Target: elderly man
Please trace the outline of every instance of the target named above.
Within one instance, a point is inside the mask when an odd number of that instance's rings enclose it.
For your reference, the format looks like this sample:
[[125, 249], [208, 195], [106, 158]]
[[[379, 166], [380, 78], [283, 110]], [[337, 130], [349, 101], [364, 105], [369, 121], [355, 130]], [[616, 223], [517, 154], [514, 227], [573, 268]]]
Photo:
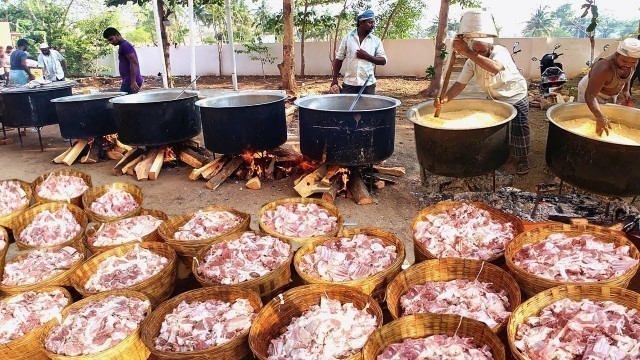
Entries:
[[488, 94], [489, 98], [509, 103], [516, 108], [517, 114], [511, 123], [511, 145], [517, 160], [516, 174], [525, 176], [530, 170], [528, 159], [530, 150], [530, 131], [528, 119], [528, 96], [526, 80], [518, 70], [508, 50], [504, 47], [494, 44], [493, 38], [476, 38], [470, 40], [470, 47], [462, 38], [456, 37], [453, 42], [454, 51], [468, 58], [457, 80], [448, 90], [443, 100], [436, 99], [435, 108], [442, 108], [446, 102], [452, 100], [461, 93], [471, 79], [475, 77], [476, 81], [483, 90]]
[[602, 135], [603, 131], [608, 135], [610, 127], [609, 121], [603, 114], [598, 103], [616, 103], [618, 96], [622, 95], [624, 101], [628, 103], [631, 99], [630, 88], [631, 79], [640, 58], [640, 40], [631, 38], [621, 41], [615, 53], [607, 57], [598, 59], [593, 65], [588, 74], [578, 83], [578, 102], [585, 102], [596, 119], [596, 131], [598, 135]]
[[10, 57], [10, 67], [9, 82], [13, 85], [22, 85], [26, 84], [31, 80], [35, 79], [34, 75], [31, 73], [30, 68], [27, 64], [27, 55], [26, 50], [28, 43], [26, 39], [19, 39], [16, 44], [16, 50], [12, 51]]
[[[376, 82], [374, 75], [375, 65], [386, 65], [387, 59], [381, 40], [376, 36], [372, 34], [375, 25], [374, 14], [370, 9], [357, 16], [357, 28], [346, 35], [342, 40], [336, 51], [336, 57], [333, 63], [333, 76], [330, 90], [333, 94], [338, 92], [351, 94], [358, 93], [360, 89], [365, 83], [366, 79], [371, 76], [363, 94], [375, 94]], [[344, 75], [342, 89], [338, 85], [338, 76], [345, 62], [346, 67]]]
[[130, 94], [134, 94], [139, 92], [143, 83], [143, 79], [141, 75], [139, 63], [136, 51], [132, 44], [124, 39], [116, 28], [109, 27], [103, 32], [103, 36], [108, 42], [114, 46], [118, 46], [119, 71], [122, 81], [120, 91]]
[[54, 82], [57, 81], [64, 81], [67, 73], [67, 63], [63, 56], [57, 51], [49, 48], [48, 43], [42, 43], [40, 46], [41, 53], [38, 57], [38, 66], [44, 69], [43, 71], [44, 79]]

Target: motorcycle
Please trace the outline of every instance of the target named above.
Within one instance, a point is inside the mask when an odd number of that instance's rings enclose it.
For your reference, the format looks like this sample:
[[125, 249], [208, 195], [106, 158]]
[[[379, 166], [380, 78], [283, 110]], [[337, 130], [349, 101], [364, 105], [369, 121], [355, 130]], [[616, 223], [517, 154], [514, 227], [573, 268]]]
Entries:
[[[565, 73], [564, 73], [562, 64], [555, 61], [564, 53], [556, 53], [556, 50], [560, 48], [561, 44], [556, 44], [552, 53], [547, 53], [539, 60], [540, 64], [541, 79], [539, 87], [540, 87], [540, 92], [543, 97], [547, 97], [552, 93], [556, 93], [560, 91], [567, 80]], [[538, 61], [537, 57], [533, 57], [531, 61]]]

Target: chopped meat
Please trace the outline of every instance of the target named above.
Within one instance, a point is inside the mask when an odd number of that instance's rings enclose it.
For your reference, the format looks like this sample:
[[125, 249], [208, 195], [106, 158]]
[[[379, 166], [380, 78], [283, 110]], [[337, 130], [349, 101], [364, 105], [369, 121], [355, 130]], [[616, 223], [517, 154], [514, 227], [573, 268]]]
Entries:
[[278, 205], [275, 210], [266, 210], [261, 219], [265, 226], [282, 235], [292, 237], [301, 237], [303, 238], [324, 235], [329, 233], [337, 228], [337, 217], [331, 215], [329, 211], [313, 203], [308, 204], [296, 203], [287, 203], [283, 205]]
[[424, 221], [418, 222], [414, 234], [415, 238], [430, 252], [439, 258], [451, 257], [481, 260], [491, 260], [502, 255], [506, 246], [515, 236], [515, 232], [512, 223], [504, 223], [494, 220], [489, 212], [469, 204], [464, 203], [463, 205], [446, 211], [436, 215], [427, 214]]
[[109, 188], [109, 190], [103, 195], [97, 198], [90, 206], [90, 210], [99, 215], [110, 217], [116, 217], [125, 215], [137, 209], [140, 205], [131, 194], [123, 190], [113, 188]]
[[159, 350], [173, 352], [183, 352], [204, 350], [227, 343], [250, 328], [255, 315], [255, 310], [247, 299], [237, 299], [232, 303], [216, 300], [210, 300], [203, 302], [190, 302], [182, 301], [171, 313], [166, 315], [162, 324], [159, 335], [154, 340], [155, 347]]
[[0, 216], [7, 215], [16, 211], [21, 207], [27, 205], [29, 202], [26, 192], [21, 187], [18, 181], [5, 180], [7, 181], [0, 181]]
[[299, 317], [293, 319], [283, 334], [272, 340], [268, 350], [268, 360], [297, 360], [320, 359], [344, 359], [360, 351], [370, 335], [376, 328], [377, 320], [375, 316], [367, 313], [366, 309], [359, 310], [351, 303], [342, 304], [338, 301], [322, 297], [319, 305], [313, 305]]
[[89, 187], [83, 179], [77, 176], [61, 175], [50, 175], [36, 187], [36, 194], [40, 197], [52, 200], [66, 200], [75, 198], [81, 196]]
[[87, 239], [88, 243], [94, 246], [113, 246], [135, 241], [141, 242], [143, 237], [155, 231], [163, 221], [150, 215], [141, 215], [109, 223], [105, 223], [101, 224], [97, 231]]
[[147, 249], [136, 246], [124, 255], [120, 257], [116, 256], [111, 256], [100, 262], [96, 271], [87, 281], [84, 287], [87, 291], [98, 292], [126, 288], [137, 284], [157, 274], [168, 265], [170, 260]]
[[276, 269], [287, 261], [291, 249], [289, 244], [271, 236], [260, 236], [250, 232], [245, 232], [238, 238], [234, 240], [221, 242], [213, 245], [204, 257], [204, 262], [198, 265], [197, 270], [200, 275], [209, 280], [221, 284], [235, 284], [261, 277]]
[[573, 237], [569, 237], [561, 233], [550, 234], [545, 240], [534, 244], [530, 243], [524, 245], [521, 250], [516, 253], [513, 260], [515, 265], [532, 274], [548, 279], [566, 282], [592, 282], [614, 278], [623, 274], [638, 263], [638, 259], [634, 259], [629, 256], [629, 246], [620, 246], [616, 248], [614, 244], [599, 241], [590, 234], [585, 234]]
[[332, 239], [315, 248], [313, 253], [304, 255], [299, 265], [300, 269], [310, 276], [329, 281], [341, 282], [365, 278], [382, 271], [389, 267], [398, 257], [396, 246], [387, 246], [380, 238], [371, 238], [364, 234], [359, 234], [351, 238]]
[[31, 222], [22, 231], [19, 238], [22, 243], [36, 247], [43, 247], [60, 245], [71, 240], [77, 235], [83, 231], [82, 227], [75, 218], [72, 212], [65, 205], [64, 207], [52, 213], [46, 209], [38, 213]]
[[227, 233], [241, 223], [242, 219], [241, 217], [227, 211], [197, 211], [194, 215], [186, 224], [179, 228], [174, 235], [174, 238], [178, 240], [200, 240], [213, 238]]
[[70, 269], [77, 261], [83, 258], [82, 254], [72, 247], [66, 247], [56, 250], [34, 250], [28, 253], [26, 257], [20, 260], [10, 262], [5, 265], [4, 273], [2, 283], [3, 286], [21, 286], [34, 284], [50, 278]]
[[611, 301], [594, 301], [587, 299], [576, 301], [567, 298], [557, 301], [542, 309], [538, 316], [529, 317], [517, 326], [514, 345], [531, 359], [547, 360], [556, 359], [585, 359], [589, 360], [640, 359], [640, 317], [637, 309], [630, 309]]
[[60, 289], [46, 292], [36, 292], [32, 291], [19, 294], [7, 299], [0, 301], [0, 344], [4, 344], [23, 336], [54, 318], [60, 318], [62, 309], [67, 306], [68, 300]]
[[510, 316], [508, 294], [503, 290], [495, 291], [491, 283], [481, 282], [477, 280], [471, 281], [463, 279], [441, 282], [428, 282], [422, 285], [414, 285], [399, 299], [403, 315], [408, 315], [424, 313], [445, 314], [454, 314], [484, 322], [488, 326], [492, 328], [501, 323]]
[[5, 238], [5, 233], [1, 231], [0, 232], [0, 252], [7, 246], [7, 242]]
[[456, 335], [452, 336], [438, 334], [418, 339], [407, 338], [401, 343], [391, 344], [385, 348], [381, 354], [377, 356], [376, 360], [406, 360], [410, 359], [431, 360], [447, 359], [466, 360], [488, 360], [493, 359], [490, 347], [486, 345], [481, 347], [471, 338], [462, 338]]
[[145, 318], [150, 306], [149, 301], [133, 297], [127, 297], [119, 295], [110, 295], [100, 301], [89, 301], [80, 308], [71, 310], [59, 326], [52, 328], [45, 340], [45, 348], [52, 353], [70, 356], [75, 356], [99, 353], [115, 346], [136, 330]]

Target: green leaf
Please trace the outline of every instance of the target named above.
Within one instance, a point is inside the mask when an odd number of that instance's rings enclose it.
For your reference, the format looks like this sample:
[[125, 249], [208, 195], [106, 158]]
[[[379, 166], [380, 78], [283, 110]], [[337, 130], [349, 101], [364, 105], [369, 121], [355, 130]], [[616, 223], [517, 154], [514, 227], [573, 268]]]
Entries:
[[596, 21], [592, 21], [588, 27], [586, 28], [586, 32], [590, 33], [594, 31], [597, 25], [597, 23]]
[[592, 5], [594, 6], [591, 6], [591, 9], [592, 17], [597, 18], [598, 18], [599, 15], [598, 8], [596, 5]]
[[581, 16], [581, 18], [585, 18], [589, 12], [589, 8], [585, 9], [585, 10]]
[[588, 4], [584, 4], [580, 7], [583, 8], [588, 8], [591, 6]]

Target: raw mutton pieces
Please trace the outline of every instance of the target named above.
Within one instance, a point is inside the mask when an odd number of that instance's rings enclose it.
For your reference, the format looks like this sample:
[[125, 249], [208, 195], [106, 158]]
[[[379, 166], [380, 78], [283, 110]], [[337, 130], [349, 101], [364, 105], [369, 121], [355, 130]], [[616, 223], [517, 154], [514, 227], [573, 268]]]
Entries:
[[8, 180], [6, 181], [0, 181], [0, 216], [4, 216], [16, 211], [21, 207], [26, 205], [30, 201], [27, 199], [27, 195], [20, 185], [19, 181], [12, 181]]
[[62, 175], [51, 175], [38, 185], [35, 190], [37, 195], [40, 197], [51, 200], [62, 201], [72, 199], [81, 196], [89, 187], [82, 178], [76, 176]]
[[135, 241], [141, 242], [143, 237], [155, 231], [163, 221], [150, 215], [141, 215], [109, 223], [103, 223], [94, 234], [87, 239], [88, 243], [94, 246], [113, 246]]
[[481, 260], [491, 260], [502, 255], [507, 245], [515, 236], [515, 232], [512, 223], [502, 223], [493, 219], [488, 211], [481, 209], [469, 204], [464, 204], [460, 207], [435, 215], [426, 215], [426, 219], [418, 223], [415, 229], [414, 236], [427, 250], [439, 258], [453, 257], [458, 258]]
[[178, 240], [200, 240], [213, 238], [225, 234], [237, 226], [242, 221], [241, 217], [227, 211], [197, 211], [194, 215], [186, 224], [179, 228], [174, 235], [174, 238]]
[[105, 194], [97, 198], [90, 206], [90, 210], [99, 215], [110, 217], [116, 217], [125, 215], [133, 211], [140, 206], [140, 205], [131, 194], [123, 190], [112, 188], [110, 188]]
[[48, 279], [70, 269], [76, 262], [84, 257], [74, 247], [65, 247], [57, 250], [34, 250], [28, 253], [26, 257], [20, 260], [10, 262], [5, 265], [4, 273], [2, 281], [2, 286], [22, 286], [34, 284]]
[[329, 211], [313, 203], [308, 204], [296, 203], [288, 203], [283, 205], [278, 205], [275, 210], [266, 210], [261, 219], [265, 226], [278, 233], [285, 236], [302, 238], [325, 235], [337, 228], [337, 217], [331, 215]]
[[154, 340], [155, 348], [162, 351], [177, 352], [186, 352], [203, 350], [224, 344], [228, 342], [250, 328], [255, 315], [255, 311], [247, 299], [237, 299], [232, 303], [216, 300], [210, 300], [202, 302], [195, 301], [191, 302], [182, 301], [172, 312], [166, 315], [161, 327], [159, 335]]
[[203, 263], [198, 264], [197, 270], [200, 275], [213, 282], [226, 285], [239, 283], [261, 277], [276, 269], [286, 262], [289, 257], [291, 248], [289, 244], [271, 236], [260, 236], [250, 232], [245, 232], [237, 239], [214, 244], [205, 255]]
[[490, 348], [486, 345], [481, 347], [477, 345], [472, 338], [461, 338], [456, 335], [452, 336], [444, 335], [439, 334], [419, 339], [408, 338], [401, 343], [392, 344], [386, 347], [383, 351], [376, 359], [383, 360], [430, 359], [428, 360], [443, 359], [470, 360], [489, 360], [493, 358]]
[[19, 294], [7, 299], [0, 301], [0, 344], [4, 344], [21, 337], [33, 330], [43, 325], [54, 318], [60, 318], [62, 309], [68, 304], [68, 300], [62, 291], [58, 290], [44, 292], [38, 292], [32, 291]]
[[59, 245], [69, 241], [79, 234], [83, 230], [71, 211], [70, 212], [66, 206], [52, 213], [46, 209], [37, 214], [31, 223], [22, 230], [19, 237], [20, 241], [28, 245], [36, 247], [46, 247]]

